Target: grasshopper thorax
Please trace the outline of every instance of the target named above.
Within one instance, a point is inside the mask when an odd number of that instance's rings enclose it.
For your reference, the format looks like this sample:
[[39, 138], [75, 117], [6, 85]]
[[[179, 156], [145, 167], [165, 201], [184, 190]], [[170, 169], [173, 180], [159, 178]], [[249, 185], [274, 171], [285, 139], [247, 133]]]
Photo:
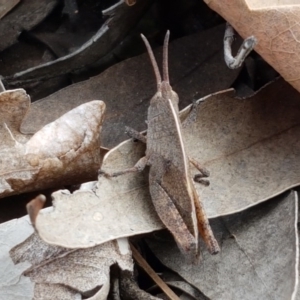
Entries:
[[164, 100], [168, 100], [168, 99], [172, 101], [173, 106], [178, 106], [179, 98], [177, 94], [173, 91], [171, 86], [169, 82], [168, 61], [168, 49], [169, 35], [170, 35], [169, 31], [167, 31], [164, 42], [163, 51], [163, 80], [162, 80], [160, 72], [152, 50], [149, 43], [146, 38], [142, 35], [141, 36], [144, 41], [151, 61], [156, 78], [157, 84], [157, 95], [163, 99]]

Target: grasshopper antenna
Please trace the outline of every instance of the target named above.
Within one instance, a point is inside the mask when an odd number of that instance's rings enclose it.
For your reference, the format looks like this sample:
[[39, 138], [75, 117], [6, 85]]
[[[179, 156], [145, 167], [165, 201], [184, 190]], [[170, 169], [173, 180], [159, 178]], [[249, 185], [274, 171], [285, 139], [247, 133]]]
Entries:
[[148, 55], [149, 53], [150, 60], [152, 64], [156, 78], [158, 91], [159, 90], [161, 90], [161, 83], [162, 81], [159, 69], [155, 58], [151, 47], [148, 41], [144, 35], [142, 33], [141, 36], [144, 42], [147, 49]]
[[163, 80], [169, 83], [169, 78], [168, 61], [168, 47], [169, 41], [170, 31], [168, 30], [165, 37], [164, 41], [163, 50]]

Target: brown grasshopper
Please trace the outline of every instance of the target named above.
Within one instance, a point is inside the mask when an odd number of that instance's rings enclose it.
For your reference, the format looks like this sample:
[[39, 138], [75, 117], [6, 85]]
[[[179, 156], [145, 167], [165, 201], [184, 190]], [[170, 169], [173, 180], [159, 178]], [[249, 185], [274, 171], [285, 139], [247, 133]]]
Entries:
[[109, 174], [102, 171], [99, 172], [106, 176], [111, 177], [131, 172], [142, 171], [147, 165], [150, 166], [149, 177], [149, 187], [152, 200], [155, 208], [161, 220], [173, 235], [178, 246], [183, 253], [188, 255], [193, 261], [197, 261], [199, 254], [198, 238], [199, 232], [206, 243], [210, 253], [215, 254], [219, 252], [219, 247], [211, 229], [210, 225], [202, 204], [195, 188], [189, 167], [190, 162], [203, 173], [196, 161], [189, 159], [185, 151], [179, 115], [178, 103], [179, 99], [178, 96], [172, 89], [169, 82], [168, 65], [168, 52], [169, 30], [165, 37], [163, 51], [163, 82], [153, 52], [146, 38], [141, 35], [145, 43], [155, 73], [157, 84], [157, 93], [152, 97], [148, 111], [148, 123], [147, 138], [134, 130], [129, 130], [130, 135], [147, 143], [146, 155], [138, 161], [134, 167], [122, 171]]

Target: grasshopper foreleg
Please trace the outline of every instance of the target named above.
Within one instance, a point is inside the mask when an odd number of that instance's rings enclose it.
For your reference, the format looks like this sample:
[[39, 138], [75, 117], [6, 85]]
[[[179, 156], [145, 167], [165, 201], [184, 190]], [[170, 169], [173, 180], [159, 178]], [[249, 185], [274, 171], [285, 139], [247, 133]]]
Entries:
[[[199, 164], [196, 160], [190, 157], [189, 158], [190, 163], [201, 173], [195, 175], [193, 179], [196, 182], [204, 185], [205, 186], [209, 186], [210, 183], [208, 179], [202, 179], [210, 176], [210, 175], [209, 171], [204, 167]], [[142, 142], [145, 143], [147, 143], [147, 137], [145, 136], [141, 133], [130, 127], [125, 126], [125, 132], [127, 133], [129, 137]], [[133, 169], [132, 173], [133, 171], [134, 173], [134, 168], [130, 168]]]
[[199, 164], [196, 160], [190, 157], [189, 158], [190, 163], [201, 173], [195, 175], [193, 179], [194, 179], [194, 181], [204, 185], [207, 186], [211, 183], [207, 180], [202, 178], [208, 177], [210, 176], [210, 172], [204, 167]]

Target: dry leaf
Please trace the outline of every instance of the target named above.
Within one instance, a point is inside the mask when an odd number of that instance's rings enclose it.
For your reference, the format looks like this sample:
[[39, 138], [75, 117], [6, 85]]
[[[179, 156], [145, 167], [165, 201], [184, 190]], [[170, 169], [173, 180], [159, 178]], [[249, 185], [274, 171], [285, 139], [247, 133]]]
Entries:
[[212, 256], [203, 251], [203, 263], [199, 266], [187, 265], [170, 235], [167, 240], [149, 239], [148, 245], [161, 262], [181, 276], [204, 293], [210, 299], [250, 299], [292, 299], [297, 291], [298, 277], [297, 269], [299, 264], [297, 223], [298, 219], [298, 196], [294, 191], [268, 202], [252, 208], [241, 213], [215, 220], [212, 224], [222, 246], [220, 255]]
[[0, 134], [2, 141], [0, 148], [1, 163], [0, 176], [0, 197], [3, 197], [14, 194], [57, 186], [64, 184], [74, 184], [93, 179], [95, 178], [101, 162], [100, 149], [100, 141], [99, 137], [105, 105], [103, 101], [92, 101], [76, 108], [64, 115], [60, 118], [44, 127], [32, 136], [20, 134], [19, 130], [20, 124], [30, 105], [30, 98], [23, 89], [0, 92], [0, 115], [1, 119], [0, 128]]
[[1, 264], [0, 273], [0, 300], [29, 300], [33, 299], [33, 292], [34, 288], [33, 284], [28, 277], [22, 276], [22, 273], [30, 266], [30, 262], [21, 263], [15, 266], [9, 254], [10, 249], [18, 244], [28, 237], [34, 232], [27, 216], [22, 218], [13, 220], [0, 225], [0, 237], [1, 241], [0, 248], [0, 266]]
[[300, 3], [296, 0], [270, 0], [266, 1], [248, 0], [204, 0], [209, 6], [229, 22], [238, 32], [244, 38], [254, 35], [258, 41], [255, 49], [269, 64], [281, 74], [283, 78], [300, 92], [300, 75], [299, 44], [298, 37], [300, 33], [299, 21], [300, 13]]
[[127, 239], [121, 239], [92, 248], [81, 250], [70, 250], [45, 244], [36, 234], [32, 234], [33, 230], [29, 223], [27, 216], [20, 219], [1, 224], [0, 229], [1, 239], [6, 242], [0, 246], [0, 259], [1, 265], [6, 267], [0, 269], [0, 299], [8, 300], [13, 299], [82, 299], [82, 295], [86, 299], [97, 300], [106, 299], [109, 291], [110, 283], [110, 266], [117, 263], [121, 270], [131, 272], [133, 271], [133, 267], [130, 249]]
[[[104, 177], [100, 177], [95, 190], [91, 191], [82, 190], [76, 191], [72, 194], [67, 191], [60, 191], [53, 193], [54, 202], [53, 200], [54, 210], [38, 214], [36, 221], [36, 227], [41, 237], [48, 243], [62, 246], [70, 248], [81, 248], [94, 246], [117, 238], [130, 236], [154, 231], [164, 228], [154, 209], [148, 189], [148, 174], [146, 172], [137, 177], [134, 173], [110, 179]], [[145, 148], [143, 144], [126, 141], [123, 146], [109, 152], [105, 157], [103, 165], [107, 171], [109, 166], [113, 165], [122, 169], [133, 165], [136, 158], [141, 156], [144, 152]], [[136, 147], [132, 146], [136, 143]]]
[[[124, 61], [110, 68], [99, 75], [86, 81], [75, 84], [32, 104], [30, 111], [23, 121], [21, 129], [22, 133], [34, 133], [43, 126], [59, 117], [64, 113], [90, 99], [105, 99], [107, 110], [102, 132], [102, 145], [113, 147], [128, 137], [124, 132], [125, 126], [130, 126], [138, 130], [146, 129], [145, 121], [150, 99], [153, 95], [156, 87], [153, 78], [153, 71], [147, 57], [148, 53], [140, 56]], [[193, 101], [210, 93], [230, 87], [240, 70], [229, 70], [223, 62], [223, 46], [222, 42], [225, 26], [221, 25], [211, 29], [173, 41], [170, 45], [170, 51], [169, 55], [171, 80], [173, 89], [179, 94], [181, 107], [185, 107]], [[159, 49], [157, 59], [161, 62], [161, 49]], [[47, 113], [51, 108], [51, 114]], [[135, 6], [127, 9], [134, 9]]]
[[[107, 54], [120, 42], [121, 42], [131, 29], [138, 21], [140, 19], [141, 15], [149, 5], [150, 0], [139, 0], [132, 8], [126, 5], [123, 0], [122, 0], [111, 7], [103, 11], [104, 16], [109, 17], [103, 25], [87, 42], [70, 54], [59, 58], [55, 60], [17, 73], [4, 79], [10, 83], [9, 84], [26, 82], [28, 80], [38, 81], [42, 79], [50, 78], [70, 72], [85, 67], [94, 63]], [[101, 99], [98, 97], [93, 97], [87, 99]], [[118, 26], [118, 24], [122, 24], [122, 26]]]
[[[195, 111], [190, 113], [188, 124], [184, 129], [184, 133], [187, 151], [190, 156], [201, 162], [210, 172], [210, 187], [204, 187], [198, 184], [197, 188], [204, 201], [206, 211], [210, 217], [229, 214], [243, 210], [258, 203], [273, 197], [299, 184], [300, 161], [299, 157], [300, 151], [299, 128], [300, 120], [300, 94], [281, 79], [260, 90], [257, 94], [250, 98], [242, 100], [232, 98], [233, 92], [221, 92], [201, 101]], [[194, 170], [195, 175], [198, 170]]]
[[59, 1], [57, 0], [31, 0], [29, 1], [21, 1], [6, 17], [1, 20], [0, 25], [1, 38], [0, 39], [0, 51], [1, 51], [15, 43], [20, 33], [24, 30], [29, 30], [35, 26], [45, 18], [53, 9], [57, 5]]
[[[43, 243], [36, 235], [32, 235], [27, 241], [11, 250], [11, 257], [15, 264], [22, 263], [29, 261], [32, 266], [24, 272], [25, 276], [29, 277], [31, 281], [35, 283], [34, 290], [34, 295], [36, 299], [62, 299], [69, 295], [69, 299], [76, 299], [79, 295], [89, 297], [86, 299], [106, 299], [109, 291], [110, 281], [110, 266], [117, 263], [120, 268], [124, 270], [133, 271], [133, 266], [129, 244], [127, 239], [121, 239], [107, 243], [91, 248], [72, 251], [64, 249], [59, 252], [57, 248]], [[41, 253], [45, 256], [40, 258]]]
[[[209, 218], [234, 213], [255, 205], [299, 184], [300, 172], [300, 162], [299, 158], [300, 148], [299, 134], [300, 96], [295, 90], [282, 80], [272, 83], [251, 98], [243, 100], [233, 98], [233, 91], [222, 92], [203, 98], [195, 108], [189, 107], [181, 114], [186, 118], [183, 129], [186, 145], [186, 149], [190, 156], [200, 162], [210, 170], [210, 187], [195, 184], [203, 201]], [[52, 213], [38, 215], [36, 226], [41, 236], [46, 242], [67, 247], [87, 247], [103, 242], [102, 232], [106, 235], [107, 228], [103, 224], [115, 229], [111, 239], [123, 236], [129, 236], [131, 231], [124, 231], [138, 216], [141, 223], [147, 216], [147, 232], [162, 228], [152, 207], [148, 187], [148, 173], [144, 172], [139, 174], [128, 174], [109, 179], [100, 177], [97, 185], [96, 196], [90, 192], [83, 194], [79, 198], [76, 194], [63, 197], [55, 197], [55, 209]], [[102, 167], [106, 172], [114, 172], [131, 167], [144, 155], [145, 145], [128, 140], [122, 143], [106, 155]], [[94, 220], [94, 206], [99, 209], [101, 223]], [[122, 218], [121, 229], [115, 220]], [[77, 239], [76, 232], [80, 229], [80, 234]], [[106, 208], [100, 203], [103, 198]]]
[[0, 6], [0, 19], [1, 19], [10, 11], [21, 1], [19, 0], [2, 0]]
[[69, 82], [68, 73], [45, 81], [41, 81], [37, 83], [27, 82], [23, 84], [11, 85], [3, 79], [3, 78], [14, 74], [25, 69], [40, 65], [41, 63], [45, 63], [51, 61], [57, 57], [48, 49], [43, 48], [40, 43], [28, 43], [23, 40], [18, 42], [1, 52], [0, 53], [0, 65], [1, 75], [3, 76], [2, 81], [7, 90], [22, 86], [30, 96], [32, 101], [43, 98], [56, 91], [66, 86]]

